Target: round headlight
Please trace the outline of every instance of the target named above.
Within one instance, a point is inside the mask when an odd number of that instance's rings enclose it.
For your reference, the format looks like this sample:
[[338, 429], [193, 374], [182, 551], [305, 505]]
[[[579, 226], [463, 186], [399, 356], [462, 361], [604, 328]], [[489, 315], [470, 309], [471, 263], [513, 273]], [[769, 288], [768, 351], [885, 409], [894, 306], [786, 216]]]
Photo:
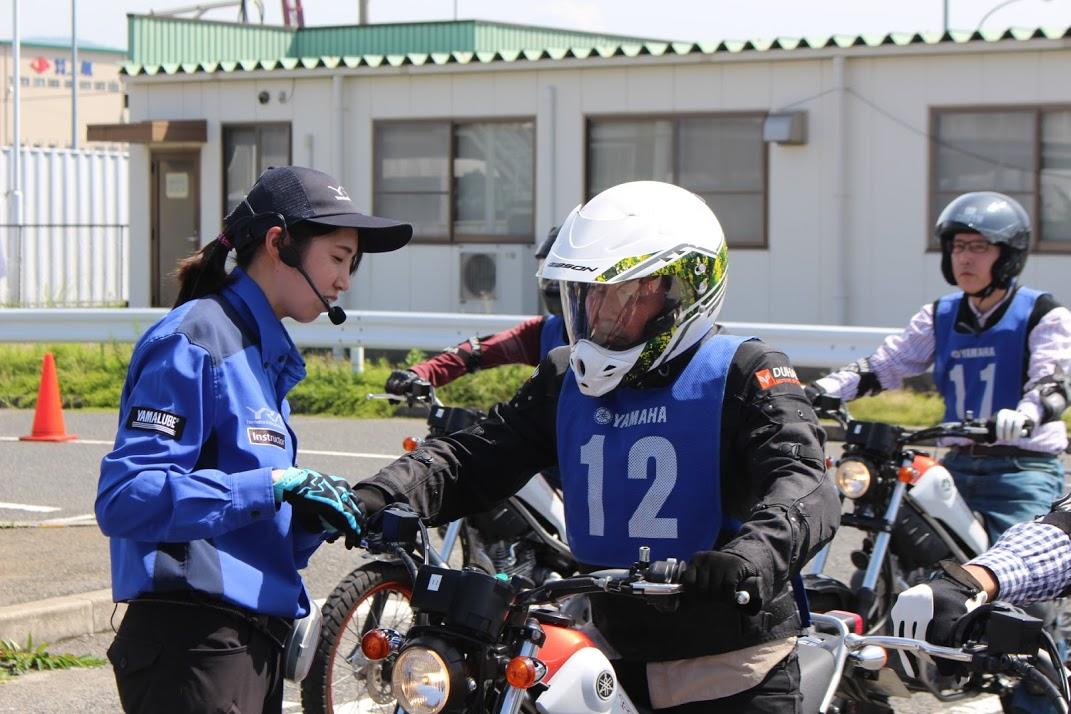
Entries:
[[394, 664], [392, 678], [392, 688], [400, 706], [410, 714], [435, 714], [445, 708], [450, 692], [450, 675], [446, 664], [440, 655], [434, 651], [423, 647], [412, 647], [403, 651]]
[[856, 460], [843, 460], [838, 464], [835, 474], [835, 483], [840, 492], [848, 498], [857, 499], [866, 493], [871, 483], [871, 473], [869, 468], [864, 462]]

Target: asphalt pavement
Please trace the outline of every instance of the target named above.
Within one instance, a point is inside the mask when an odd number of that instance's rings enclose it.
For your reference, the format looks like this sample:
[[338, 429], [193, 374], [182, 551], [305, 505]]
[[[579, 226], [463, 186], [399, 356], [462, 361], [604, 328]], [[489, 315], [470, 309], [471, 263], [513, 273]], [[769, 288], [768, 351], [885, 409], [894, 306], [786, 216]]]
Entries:
[[[33, 415], [29, 411], [0, 410], [0, 638], [7, 637], [13, 622], [26, 624], [28, 617], [48, 606], [93, 595], [95, 609], [91, 627], [71, 626], [51, 615], [51, 622], [65, 633], [52, 637], [49, 651], [102, 656], [113, 638], [108, 625], [112, 609], [106, 590], [110, 585], [108, 543], [91, 518], [100, 460], [110, 449], [117, 422], [116, 412], [67, 411], [67, 432], [79, 435], [78, 441], [57, 444], [20, 442], [18, 436], [28, 433]], [[425, 432], [422, 419], [360, 420], [300, 416], [293, 419], [302, 465], [357, 480], [367, 478], [401, 453], [402, 438]], [[0, 685], [0, 712], [44, 714], [75, 712], [102, 714], [120, 711], [110, 667], [27, 674]], [[319, 548], [304, 574], [313, 598], [325, 598], [337, 583], [362, 561], [363, 555], [337, 543]], [[993, 698], [943, 708], [931, 698], [917, 694], [896, 709], [904, 713], [978, 714], [1001, 711]], [[845, 578], [851, 569], [847, 554], [860, 542], [857, 533], [844, 529], [838, 536], [825, 572]], [[288, 687], [284, 711], [300, 711], [298, 691]]]

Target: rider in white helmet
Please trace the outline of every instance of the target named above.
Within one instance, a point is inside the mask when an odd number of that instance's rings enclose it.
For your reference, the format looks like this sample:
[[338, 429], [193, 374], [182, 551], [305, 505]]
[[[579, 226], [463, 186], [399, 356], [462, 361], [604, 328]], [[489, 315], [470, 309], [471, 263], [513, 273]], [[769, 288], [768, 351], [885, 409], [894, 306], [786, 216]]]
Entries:
[[[799, 711], [801, 682], [795, 644], [801, 622], [788, 580], [834, 534], [840, 510], [834, 487], [824, 476], [822, 433], [787, 357], [754, 339], [726, 335], [714, 325], [726, 290], [727, 252], [720, 223], [702, 199], [679, 187], [659, 182], [633, 182], [610, 188], [570, 213], [546, 259], [541, 278], [559, 281], [570, 345], [553, 350], [509, 403], [495, 406], [489, 418], [468, 430], [426, 443], [356, 488], [367, 509], [373, 510], [389, 501], [407, 501], [436, 524], [479, 511], [517, 491], [533, 473], [557, 464], [561, 472], [570, 547], [583, 568], [626, 567], [635, 562], [641, 545], [651, 547], [651, 559], [687, 562], [680, 609], [667, 613], [630, 598], [592, 597], [593, 620], [613, 650], [614, 670], [635, 704], [668, 712], [729, 711], [736, 712]], [[756, 596], [746, 611], [734, 603], [736, 591], [751, 588]]]

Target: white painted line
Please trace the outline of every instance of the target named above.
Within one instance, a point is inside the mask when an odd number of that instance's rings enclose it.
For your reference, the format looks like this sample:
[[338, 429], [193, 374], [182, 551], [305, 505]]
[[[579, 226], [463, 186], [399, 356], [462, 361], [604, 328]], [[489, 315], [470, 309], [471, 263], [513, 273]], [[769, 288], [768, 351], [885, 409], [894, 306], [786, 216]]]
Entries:
[[[329, 456], [352, 458], [357, 458], [387, 460], [392, 461], [398, 458], [402, 454], [383, 454], [363, 452], [353, 452], [325, 450], [299, 449], [299, 455]], [[78, 439], [77, 441], [65, 442], [71, 444], [96, 445], [112, 446], [115, 442], [110, 440]], [[17, 442], [20, 440], [16, 437], [12, 437], [0, 436], [0, 442]]]
[[374, 459], [380, 459], [393, 461], [401, 456], [401, 454], [395, 454], [391, 455], [383, 454], [356, 452], [347, 452], [339, 451], [319, 450], [299, 449], [299, 455], [308, 455], [331, 456]]
[[61, 518], [49, 519], [38, 522], [38, 526], [43, 527], [50, 527], [72, 525], [92, 525], [96, 523], [95, 514], [90, 513], [76, 516]]
[[35, 512], [53, 512], [61, 510], [61, 508], [57, 507], [42, 506], [4, 502], [0, 502], [0, 510], [17, 510]]

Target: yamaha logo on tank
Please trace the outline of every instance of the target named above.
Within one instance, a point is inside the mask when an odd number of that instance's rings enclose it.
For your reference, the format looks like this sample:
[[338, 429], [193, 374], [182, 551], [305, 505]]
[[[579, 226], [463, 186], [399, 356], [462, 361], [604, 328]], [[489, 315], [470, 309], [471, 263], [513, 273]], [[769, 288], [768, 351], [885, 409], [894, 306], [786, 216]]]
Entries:
[[595, 684], [595, 690], [598, 697], [603, 700], [608, 700], [613, 696], [615, 688], [615, 682], [613, 674], [609, 670], [604, 670], [597, 676]]

